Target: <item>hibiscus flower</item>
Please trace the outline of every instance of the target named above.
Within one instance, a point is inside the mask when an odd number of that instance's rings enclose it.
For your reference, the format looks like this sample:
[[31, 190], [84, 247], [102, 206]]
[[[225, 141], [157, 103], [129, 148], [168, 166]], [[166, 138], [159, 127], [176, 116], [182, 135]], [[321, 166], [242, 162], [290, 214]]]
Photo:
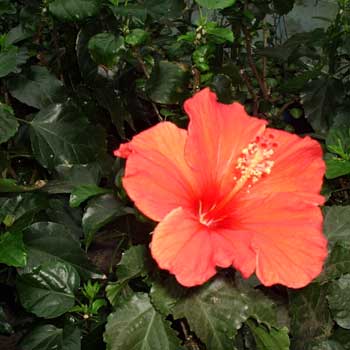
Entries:
[[297, 135], [266, 127], [266, 121], [247, 115], [243, 106], [238, 103], [228, 105], [217, 102], [216, 95], [206, 88], [185, 101], [184, 108], [190, 119], [188, 130], [181, 129], [171, 122], [162, 122], [134, 136], [131, 142], [121, 145], [114, 155], [127, 159], [123, 186], [140, 211], [153, 220], [159, 222], [152, 235], [151, 254], [160, 267], [174, 274], [179, 283], [188, 287], [202, 284], [216, 274], [216, 267], [226, 268], [232, 266], [246, 278], [255, 273], [264, 285], [280, 284], [293, 288], [303, 287], [320, 273], [327, 254], [327, 242], [322, 232], [322, 215], [319, 207], [325, 200], [320, 194], [325, 167], [320, 145], [309, 137], [302, 138]]

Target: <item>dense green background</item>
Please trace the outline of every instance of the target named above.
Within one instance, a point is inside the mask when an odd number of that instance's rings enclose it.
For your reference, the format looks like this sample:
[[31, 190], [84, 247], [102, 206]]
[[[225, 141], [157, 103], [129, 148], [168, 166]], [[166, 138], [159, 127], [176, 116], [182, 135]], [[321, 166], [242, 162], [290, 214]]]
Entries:
[[[350, 349], [350, 15], [350, 0], [300, 2], [292, 0], [48, 0], [19, 1], [0, 0], [0, 321], [0, 348], [31, 350], [101, 350], [231, 350], [345, 350]], [[187, 118], [182, 109], [183, 100], [204, 86], [210, 86], [225, 104], [238, 99], [252, 113], [268, 120], [271, 126], [300, 134], [310, 134], [324, 146], [327, 169], [323, 192], [327, 199], [324, 209], [325, 227], [330, 253], [323, 273], [305, 289], [292, 290], [279, 286], [264, 288], [254, 277], [246, 281], [231, 269], [221, 271], [216, 278], [199, 288], [184, 289], [166, 272], [159, 270], [149, 255], [148, 245], [154, 224], [137, 212], [121, 187], [124, 163], [112, 157], [113, 150], [137, 133], [162, 120], [170, 120], [183, 127], [187, 126]]]

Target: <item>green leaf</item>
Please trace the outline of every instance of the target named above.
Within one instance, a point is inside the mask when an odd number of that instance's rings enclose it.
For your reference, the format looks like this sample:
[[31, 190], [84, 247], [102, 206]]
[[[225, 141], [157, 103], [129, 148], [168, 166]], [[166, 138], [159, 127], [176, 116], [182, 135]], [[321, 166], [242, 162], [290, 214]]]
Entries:
[[63, 87], [63, 83], [50, 73], [45, 67], [37, 66], [32, 66], [29, 70], [22, 74], [14, 77], [8, 81], [8, 88], [12, 96], [13, 96], [23, 103], [36, 108], [40, 109], [52, 104], [63, 101], [66, 97], [66, 95]]
[[22, 350], [51, 350], [53, 349], [62, 350], [62, 338], [63, 330], [52, 325], [42, 325], [44, 326], [39, 326], [35, 328], [27, 335], [23, 338], [20, 345]]
[[323, 275], [320, 277], [323, 282], [324, 279], [329, 280], [338, 278], [342, 275], [350, 272], [350, 242], [343, 241], [339, 240], [341, 241], [336, 242], [326, 262]]
[[[68, 102], [63, 104], [54, 104], [40, 111], [31, 122], [30, 135], [33, 151], [36, 158], [44, 167], [51, 169], [60, 164], [82, 164], [92, 162], [97, 159], [102, 152], [105, 151], [105, 136], [102, 128], [91, 125], [86, 117], [78, 107], [72, 103]], [[94, 135], [90, 139], [86, 135]]]
[[200, 6], [211, 9], [222, 9], [231, 6], [235, 4], [236, 0], [195, 0]]
[[217, 44], [222, 44], [226, 42], [233, 43], [234, 39], [234, 36], [232, 30], [225, 28], [217, 27], [217, 24], [214, 22], [211, 22], [207, 23], [205, 27], [204, 27], [207, 34], [208, 34], [211, 41]]
[[0, 3], [0, 16], [7, 14], [15, 14], [16, 12], [16, 7], [9, 1], [11, 0], [1, 0]]
[[232, 82], [229, 76], [228, 76], [224, 74], [218, 74], [214, 76], [210, 85], [213, 91], [217, 94], [218, 100], [222, 103], [232, 103], [234, 99], [233, 89]]
[[101, 0], [73, 0], [75, 1], [67, 0], [55, 0], [49, 3], [49, 10], [53, 15], [59, 19], [67, 21], [79, 21], [84, 19], [90, 17], [97, 15], [100, 9], [101, 5]]
[[5, 222], [6, 226], [12, 231], [19, 231], [31, 224], [36, 214], [43, 210], [47, 208], [47, 198], [45, 194], [39, 193], [24, 193], [13, 197], [5, 199], [0, 208], [0, 221]]
[[290, 346], [290, 342], [288, 334], [288, 329], [284, 327], [285, 328], [278, 329], [273, 327], [270, 329], [263, 325], [259, 325], [254, 322], [250, 320], [247, 323], [254, 337], [256, 344], [258, 350], [270, 350], [274, 349], [283, 350], [289, 350]]
[[27, 311], [34, 313], [37, 317], [52, 318], [58, 317], [67, 312], [75, 305], [75, 298], [74, 294], [80, 285], [80, 279], [76, 270], [70, 265], [57, 261], [53, 261], [42, 265], [28, 274], [23, 274], [17, 278], [17, 288], [21, 303]]
[[69, 324], [64, 326], [64, 328], [58, 328], [52, 325], [44, 325], [36, 327], [28, 334], [22, 339], [20, 345], [22, 350], [81, 350], [81, 333], [80, 329]]
[[11, 107], [7, 105], [0, 102], [0, 144], [6, 142], [12, 137], [15, 135], [18, 129], [19, 125], [16, 119], [13, 111]]
[[250, 314], [249, 305], [250, 301], [246, 294], [241, 292], [228, 282], [220, 278], [219, 278], [205, 284], [204, 286], [190, 290], [187, 295], [178, 302], [174, 309], [174, 317], [177, 319], [185, 317], [191, 328], [205, 345], [208, 349], [225, 350], [232, 348], [232, 340], [244, 321], [246, 321]]
[[18, 185], [16, 180], [12, 179], [0, 179], [0, 193], [5, 193], [9, 192], [13, 193], [24, 192], [34, 191], [43, 188], [46, 184], [45, 180], [40, 180], [36, 181], [33, 185], [23, 186], [25, 185]]
[[333, 318], [338, 325], [346, 329], [350, 329], [350, 274], [346, 274], [341, 277], [337, 280], [333, 281], [330, 286], [328, 296], [327, 296], [329, 304]]
[[280, 15], [285, 15], [291, 11], [293, 9], [295, 0], [273, 0], [273, 1], [274, 10]]
[[156, 310], [166, 317], [173, 312], [173, 310], [178, 301], [186, 294], [186, 289], [177, 283], [177, 281], [172, 276], [166, 280], [161, 282], [158, 281], [152, 284], [152, 287], [149, 295], [152, 303]]
[[112, 194], [107, 194], [91, 199], [88, 203], [85, 210], [83, 215], [82, 222], [83, 229], [86, 237], [86, 243], [88, 247], [90, 245], [94, 237], [95, 233], [99, 231], [102, 227], [119, 217], [127, 214], [124, 207], [122, 203], [118, 201], [116, 197]]
[[335, 329], [331, 338], [333, 340], [343, 345], [344, 350], [350, 350], [350, 331], [339, 327]]
[[317, 341], [311, 344], [306, 350], [347, 350], [341, 345], [344, 345], [332, 340], [324, 340], [322, 341]]
[[136, 245], [138, 246], [133, 246], [123, 253], [121, 259], [117, 265], [116, 269], [116, 273], [118, 280], [109, 284], [106, 291], [108, 299], [113, 306], [119, 305], [118, 299], [124, 299], [129, 295], [127, 285], [128, 281], [136, 277], [145, 276], [148, 272], [150, 268], [151, 261], [148, 250], [145, 246], [141, 245]]
[[149, 33], [142, 29], [137, 28], [132, 30], [131, 30], [129, 34], [125, 37], [125, 42], [130, 45], [133, 46], [138, 46], [145, 43], [148, 39], [150, 35], [149, 34]]
[[26, 265], [27, 257], [25, 247], [23, 241], [23, 237], [22, 232], [7, 232], [0, 235], [0, 263], [3, 263], [9, 266], [19, 267], [23, 267]]
[[342, 127], [332, 127], [329, 132], [326, 138], [326, 146], [328, 151], [334, 153], [338, 155], [342, 158], [348, 160], [350, 159], [350, 128], [346, 125], [342, 125]]
[[161, 315], [155, 310], [150, 302], [147, 294], [137, 293], [129, 301], [116, 308], [115, 312], [108, 317], [104, 339], [107, 344], [107, 350], [181, 350], [180, 342], [174, 331], [170, 326], [167, 321], [163, 320]]
[[189, 77], [189, 70], [187, 66], [183, 64], [166, 61], [159, 61], [153, 69], [151, 76], [146, 85], [146, 91], [148, 95], [154, 102], [166, 104], [175, 104], [180, 102], [187, 96], [187, 88]]
[[11, 73], [16, 73], [20, 72], [19, 66], [25, 63], [28, 58], [28, 54], [26, 49], [24, 48], [19, 49], [18, 47], [12, 45], [3, 50], [1, 50], [0, 55], [0, 78], [4, 77]]
[[64, 225], [50, 222], [39, 222], [41, 223], [36, 223], [27, 228], [24, 233], [24, 242], [26, 246], [28, 259], [24, 272], [29, 273], [42, 264], [48, 261], [56, 262], [57, 261], [72, 265], [79, 273], [81, 277], [85, 279], [92, 278], [102, 278], [104, 277], [88, 259], [85, 253], [81, 248], [79, 243], [71, 237], [73, 236]]
[[88, 47], [92, 58], [97, 64], [112, 68], [117, 65], [120, 60], [126, 49], [124, 43], [124, 38], [121, 36], [117, 37], [111, 33], [100, 33], [95, 35], [89, 40]]
[[78, 207], [82, 203], [88, 199], [92, 197], [93, 197], [111, 192], [111, 190], [102, 188], [95, 185], [89, 184], [91, 185], [81, 185], [74, 188], [71, 194], [69, 203], [71, 207]]
[[327, 132], [333, 121], [334, 111], [338, 102], [344, 94], [344, 89], [341, 81], [333, 78], [326, 77], [322, 77], [317, 80], [312, 80], [306, 87], [302, 99], [306, 118], [308, 119], [315, 131], [324, 134]]
[[327, 179], [333, 179], [341, 176], [348, 175], [350, 172], [350, 160], [346, 160], [333, 155], [329, 153], [326, 153], [325, 157], [326, 169], [326, 175], [325, 175]]
[[332, 247], [336, 241], [350, 241], [350, 206], [332, 206], [330, 207], [324, 207], [324, 232], [328, 239], [330, 247]]
[[293, 336], [293, 341], [295, 345], [294, 349], [300, 349], [315, 339], [325, 339], [329, 337], [332, 330], [333, 324], [326, 297], [327, 293], [327, 289], [325, 285], [321, 285], [317, 283], [313, 283], [301, 290], [290, 292], [290, 305], [289, 309], [291, 318], [291, 333]]

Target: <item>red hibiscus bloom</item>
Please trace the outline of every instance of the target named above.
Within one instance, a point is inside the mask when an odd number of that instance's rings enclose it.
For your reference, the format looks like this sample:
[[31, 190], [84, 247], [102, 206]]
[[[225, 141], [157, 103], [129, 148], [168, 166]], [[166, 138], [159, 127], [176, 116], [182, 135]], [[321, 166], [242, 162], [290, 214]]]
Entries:
[[130, 143], [120, 145], [115, 155], [127, 159], [123, 184], [127, 192], [141, 212], [158, 223], [152, 236], [151, 251], [160, 268], [169, 270], [183, 286], [201, 285], [216, 273], [216, 267], [235, 267], [246, 278], [255, 272], [262, 283], [267, 286], [279, 283], [294, 288], [303, 287], [320, 273], [327, 254], [327, 242], [322, 233], [322, 215], [319, 206], [325, 199], [319, 194], [325, 169], [320, 144], [308, 137], [302, 138], [287, 132], [266, 127], [266, 121], [248, 116], [240, 104], [225, 105], [217, 102], [215, 94], [208, 89], [204, 89], [185, 102], [184, 108], [190, 119], [188, 131], [181, 129], [169, 122], [163, 122], [135, 136]]

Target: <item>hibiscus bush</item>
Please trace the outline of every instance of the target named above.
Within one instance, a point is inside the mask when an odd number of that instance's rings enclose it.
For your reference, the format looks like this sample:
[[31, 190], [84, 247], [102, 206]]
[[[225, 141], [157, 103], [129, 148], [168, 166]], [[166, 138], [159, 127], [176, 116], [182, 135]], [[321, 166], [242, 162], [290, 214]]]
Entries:
[[[308, 31], [288, 32], [286, 22], [300, 1], [285, 0], [0, 0], [0, 349], [45, 350], [290, 350], [350, 350], [350, 0], [334, 0], [334, 13], [324, 18], [303, 18], [307, 23], [322, 23]], [[311, 4], [321, 8], [322, 0]]]

